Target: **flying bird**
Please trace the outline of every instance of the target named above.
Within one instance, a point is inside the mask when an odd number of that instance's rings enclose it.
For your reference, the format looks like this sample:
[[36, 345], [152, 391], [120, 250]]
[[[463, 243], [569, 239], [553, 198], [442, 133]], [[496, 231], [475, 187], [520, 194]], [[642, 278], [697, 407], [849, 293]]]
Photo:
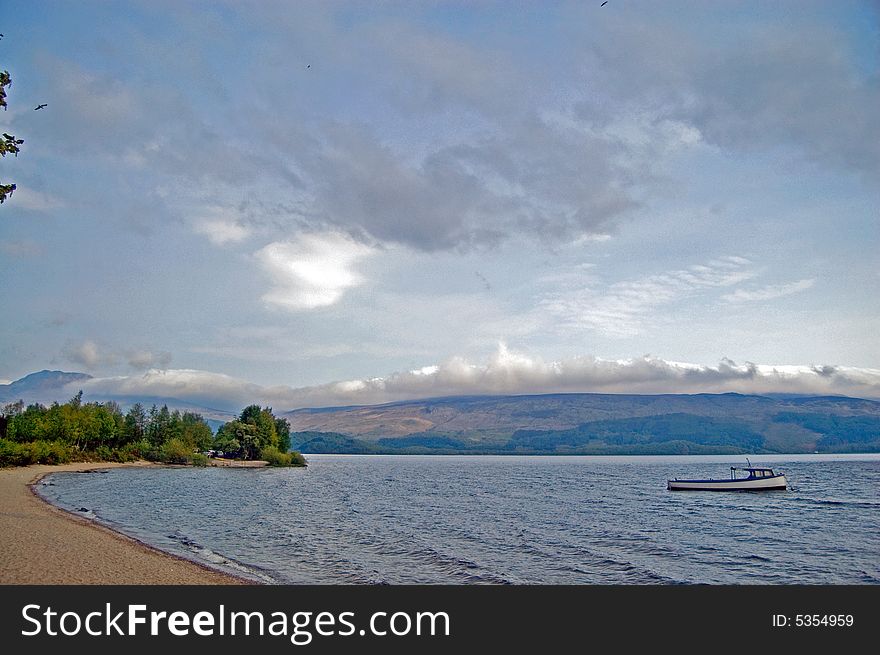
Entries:
[[47, 106], [47, 104], [43, 103], [45, 104], [41, 104], [36, 107], [35, 107], [34, 111], [39, 110]]
[[605, 1], [601, 3], [600, 7], [605, 6], [608, 2], [608, 0], [605, 0]]
[[307, 69], [310, 69], [311, 66], [309, 65], [311, 64], [307, 65]]

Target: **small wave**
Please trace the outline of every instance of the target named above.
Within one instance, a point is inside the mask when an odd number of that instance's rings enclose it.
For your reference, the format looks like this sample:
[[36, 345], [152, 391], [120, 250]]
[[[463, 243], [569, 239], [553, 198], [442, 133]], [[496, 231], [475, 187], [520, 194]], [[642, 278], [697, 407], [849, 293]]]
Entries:
[[827, 498], [813, 498], [801, 496], [796, 498], [797, 501], [822, 506], [845, 506], [867, 508], [875, 508], [880, 507], [880, 502], [876, 502], [863, 500], [850, 500]]
[[278, 584], [277, 580], [267, 573], [252, 565], [246, 565], [232, 558], [227, 557], [211, 549], [179, 531], [166, 536], [173, 541], [185, 547], [196, 558], [189, 558], [209, 564], [216, 568], [233, 572], [240, 576], [270, 584]]

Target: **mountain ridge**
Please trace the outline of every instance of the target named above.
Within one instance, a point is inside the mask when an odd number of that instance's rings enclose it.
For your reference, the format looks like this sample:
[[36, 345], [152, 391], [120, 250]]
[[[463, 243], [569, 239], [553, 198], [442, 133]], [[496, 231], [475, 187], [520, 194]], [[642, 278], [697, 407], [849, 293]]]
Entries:
[[[725, 393], [653, 394], [566, 393], [487, 395], [473, 394], [393, 401], [381, 404], [301, 408], [279, 413], [291, 423], [294, 447], [306, 452], [370, 453], [575, 454], [672, 454], [685, 453], [734, 454], [745, 452], [880, 452], [880, 401], [846, 396]], [[0, 387], [0, 402], [65, 402], [75, 393], [76, 383], [93, 379], [86, 373], [42, 370]], [[215, 426], [234, 417], [235, 413], [176, 398], [104, 394], [92, 397], [87, 394], [86, 401], [154, 404], [167, 404], [170, 408], [199, 412]]]
[[588, 393], [461, 396], [334, 408], [303, 408], [282, 414], [290, 421], [296, 445], [305, 452], [593, 454], [650, 454], [677, 453], [736, 454], [742, 452], [880, 451], [880, 402], [843, 396], [803, 396], [779, 398], [731, 392], [720, 394], [594, 394]]

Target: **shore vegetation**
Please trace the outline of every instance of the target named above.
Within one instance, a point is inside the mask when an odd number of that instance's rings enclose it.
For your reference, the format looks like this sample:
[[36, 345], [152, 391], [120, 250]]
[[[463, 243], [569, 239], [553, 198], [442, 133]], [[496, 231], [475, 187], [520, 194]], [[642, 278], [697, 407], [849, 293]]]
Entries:
[[144, 460], [171, 464], [209, 466], [211, 452], [233, 459], [254, 460], [265, 459], [271, 466], [305, 466], [302, 454], [290, 452], [290, 428], [286, 420], [274, 417], [271, 409], [253, 405], [246, 408], [237, 419], [221, 426], [216, 436], [201, 414], [154, 405], [147, 409], [140, 403], [135, 403], [125, 412], [117, 402], [84, 402], [81, 391], [66, 403], [53, 403], [48, 406], [36, 403], [25, 406], [23, 401], [7, 404], [0, 413], [0, 466], [24, 466], [32, 464], [60, 464], [79, 461], [120, 462]]

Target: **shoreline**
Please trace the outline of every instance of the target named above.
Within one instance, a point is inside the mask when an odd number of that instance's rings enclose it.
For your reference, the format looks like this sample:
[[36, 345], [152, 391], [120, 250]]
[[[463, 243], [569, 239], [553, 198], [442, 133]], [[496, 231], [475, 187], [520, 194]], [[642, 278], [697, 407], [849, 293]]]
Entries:
[[247, 585], [259, 583], [156, 548], [87, 518], [53, 505], [38, 494], [35, 487], [45, 475], [56, 472], [84, 472], [111, 468], [157, 466], [151, 463], [80, 462], [60, 465], [37, 465], [0, 469], [0, 584], [193, 585]]

